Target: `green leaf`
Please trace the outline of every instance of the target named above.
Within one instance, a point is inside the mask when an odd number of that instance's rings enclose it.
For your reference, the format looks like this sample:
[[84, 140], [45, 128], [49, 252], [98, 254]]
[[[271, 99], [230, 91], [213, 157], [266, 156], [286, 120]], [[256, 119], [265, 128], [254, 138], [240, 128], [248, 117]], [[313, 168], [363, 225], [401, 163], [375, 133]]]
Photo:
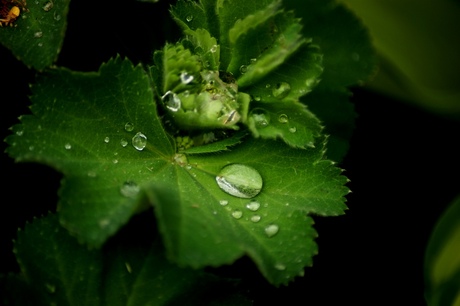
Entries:
[[[99, 246], [122, 226], [139, 208], [139, 202], [136, 198], [136, 194], [143, 182], [156, 180], [151, 174], [152, 169], [161, 169], [174, 154], [173, 141], [167, 136], [158, 119], [149, 80], [146, 74], [140, 66], [134, 67], [129, 61], [116, 58], [101, 66], [99, 73], [83, 73], [70, 71], [66, 69], [55, 69], [47, 71], [32, 88], [32, 115], [21, 116], [22, 123], [13, 127], [14, 134], [9, 136], [6, 141], [11, 145], [6, 151], [18, 161], [34, 161], [47, 164], [64, 173], [58, 208], [62, 224], [83, 241], [91, 245]], [[134, 145], [138, 146], [137, 142], [142, 141], [142, 134], [147, 138], [145, 150], [135, 149]]]
[[[312, 220], [306, 214], [335, 215], [343, 214], [345, 208], [343, 196], [349, 192], [345, 186], [346, 178], [340, 175], [340, 170], [329, 161], [321, 159], [325, 146], [320, 146], [307, 150], [296, 150], [276, 141], [260, 140], [249, 138], [232, 150], [212, 155], [188, 155], [188, 167], [177, 168], [169, 173], [165, 180], [175, 184], [156, 184], [147, 189], [147, 195], [154, 205], [159, 226], [170, 258], [179, 263], [199, 267], [207, 265], [217, 266], [230, 263], [244, 254], [248, 254], [255, 262], [265, 277], [274, 284], [284, 284], [303, 273], [303, 269], [312, 263], [312, 257], [316, 252], [316, 246], [313, 240], [317, 233], [311, 228]], [[226, 165], [239, 164], [250, 167], [259, 173], [263, 181], [263, 187], [259, 194], [250, 198], [231, 195], [218, 187], [216, 180]], [[243, 176], [241, 180], [251, 179]]]
[[8, 294], [16, 305], [22, 296], [28, 296], [27, 304], [44, 305], [160, 305], [210, 305], [218, 301], [222, 302], [235, 301], [248, 306], [248, 300], [238, 293], [235, 283], [203, 272], [190, 269], [181, 269], [164, 259], [162, 247], [157, 243], [150, 248], [141, 245], [121, 243], [117, 240], [103, 250], [89, 250], [82, 246], [61, 227], [55, 215], [50, 215], [26, 225], [24, 231], [19, 231], [15, 247], [15, 253], [21, 267], [21, 278], [11, 274], [8, 280], [9, 289], [13, 291]]
[[41, 70], [52, 65], [56, 60], [62, 45], [67, 24], [67, 17], [70, 0], [56, 1], [50, 0], [48, 1], [28, 1], [24, 7], [18, 4], [21, 9], [21, 14], [15, 22], [13, 27], [6, 27], [0, 28], [0, 43], [12, 51], [13, 54], [26, 65], [35, 69]]
[[432, 306], [443, 305], [458, 305], [460, 301], [460, 223], [459, 219], [460, 213], [460, 197], [457, 197], [446, 210], [439, 219], [430, 237], [426, 251], [425, 258], [425, 295], [428, 305]]

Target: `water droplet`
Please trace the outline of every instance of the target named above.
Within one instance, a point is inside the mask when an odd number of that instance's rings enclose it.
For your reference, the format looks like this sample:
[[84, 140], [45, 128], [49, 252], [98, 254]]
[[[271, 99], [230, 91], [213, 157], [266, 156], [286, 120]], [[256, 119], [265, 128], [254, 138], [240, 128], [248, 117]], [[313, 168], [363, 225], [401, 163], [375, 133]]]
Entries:
[[194, 78], [194, 76], [186, 72], [182, 72], [180, 76], [180, 77], [182, 84], [186, 85], [192, 82]]
[[181, 105], [181, 101], [177, 95], [171, 91], [167, 91], [162, 97], [162, 100], [166, 107], [170, 110], [174, 112], [178, 111], [180, 109]]
[[41, 38], [43, 36], [43, 32], [39, 31], [40, 32], [35, 32], [34, 35], [35, 38]]
[[252, 201], [247, 204], [246, 203], [246, 208], [252, 211], [257, 211], [260, 207], [260, 203], [256, 201]]
[[194, 17], [192, 15], [188, 15], [187, 17], [186, 15], [186, 20], [187, 22], [191, 22], [192, 21]]
[[278, 99], [282, 99], [286, 97], [289, 93], [291, 89], [291, 87], [289, 83], [285, 82], [279, 82], [281, 83], [277, 83], [277, 85], [273, 88], [272, 93], [274, 97]]
[[123, 137], [120, 141], [120, 143], [122, 147], [126, 147], [128, 143], [129, 142], [125, 139]]
[[279, 226], [275, 224], [270, 224], [265, 228], [265, 232], [266, 234], [269, 238], [274, 236], [278, 233], [279, 229]]
[[268, 112], [261, 108], [256, 108], [251, 111], [250, 115], [254, 121], [257, 127], [259, 127], [259, 128], [268, 126], [270, 122], [270, 116]]
[[220, 205], [224, 206], [228, 205], [229, 202], [226, 200], [220, 200], [219, 203]]
[[284, 123], [283, 124], [288, 122], [289, 120], [287, 115], [285, 114], [280, 114], [282, 115], [279, 115], [278, 120], [280, 123]]
[[210, 50], [211, 53], [215, 53], [217, 50], [218, 46], [217, 45], [213, 45]]
[[124, 127], [124, 129], [128, 132], [129, 132], [133, 131], [134, 127], [134, 124], [130, 122], [127, 122]]
[[241, 198], [252, 198], [259, 194], [262, 188], [263, 184], [263, 180], [258, 171], [251, 167], [241, 164], [231, 164], [224, 167], [216, 177], [216, 181], [219, 187], [225, 192], [233, 196]]
[[242, 211], [238, 210], [234, 210], [231, 214], [233, 218], [234, 217], [235, 219], [239, 219], [241, 218], [243, 214]]
[[37, 44], [38, 47], [42, 47], [43, 46], [43, 42], [42, 44], [41, 42]]
[[66, 143], [65, 145], [65, 149], [67, 150], [70, 150], [72, 147], [70, 143]]
[[259, 215], [255, 215], [251, 216], [250, 220], [255, 223], [259, 222], [261, 220], [261, 216]]
[[315, 78], [310, 78], [305, 81], [305, 85], [310, 89], [305, 92], [305, 93], [311, 91], [311, 88], [314, 87], [317, 83], [318, 85], [318, 80]]
[[60, 21], [61, 19], [61, 15], [60, 14], [56, 14], [56, 11], [53, 15], [53, 17], [56, 21]]
[[120, 192], [123, 196], [131, 198], [135, 198], [139, 192], [140, 190], [140, 188], [135, 182], [131, 181], [127, 181], [123, 183], [123, 184], [120, 188]]
[[187, 158], [185, 154], [175, 154], [173, 158], [175, 163], [181, 165], [179, 166], [183, 166], [187, 164], [188, 164], [188, 162]]
[[142, 151], [146, 146], [147, 142], [147, 138], [143, 133], [139, 132], [135, 134], [132, 139], [132, 144], [134, 148], [140, 151]]
[[109, 143], [110, 139], [109, 137], [105, 137], [104, 140], [105, 143]]
[[251, 64], [253, 64], [257, 62], [257, 58], [251, 58], [250, 60]]
[[266, 86], [265, 86], [267, 89], [271, 87], [271, 85], [270, 84], [266, 84]]
[[246, 65], [241, 65], [239, 69], [240, 73], [243, 74], [247, 72], [248, 68]]
[[23, 134], [23, 130], [18, 130], [16, 133], [17, 136], [22, 136]]
[[290, 127], [289, 130], [289, 132], [294, 133], [297, 131], [296, 127]]
[[261, 101], [261, 97], [259, 96], [254, 96], [254, 100], [257, 101]]
[[274, 265], [275, 269], [282, 271], [286, 269], [286, 266], [285, 265], [281, 263], [278, 263]]
[[119, 163], [118, 162], [118, 159], [114, 159], [112, 162], [115, 164]]
[[50, 11], [53, 7], [53, 2], [51, 1], [49, 1], [41, 8], [46, 12]]

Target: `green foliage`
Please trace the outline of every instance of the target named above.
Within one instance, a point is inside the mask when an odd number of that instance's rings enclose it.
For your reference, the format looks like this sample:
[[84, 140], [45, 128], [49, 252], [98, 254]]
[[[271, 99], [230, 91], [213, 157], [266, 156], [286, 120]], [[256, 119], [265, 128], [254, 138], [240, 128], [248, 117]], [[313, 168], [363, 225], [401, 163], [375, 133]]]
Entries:
[[451, 203], [451, 204], [439, 219], [432, 233], [426, 250], [425, 263], [425, 295], [428, 305], [432, 306], [443, 305], [459, 305], [460, 301], [460, 224], [458, 220], [460, 213], [460, 196]]
[[63, 41], [67, 24], [67, 17], [70, 0], [57, 1], [55, 0], [47, 1], [28, 1], [25, 6], [19, 5], [22, 10], [20, 15], [15, 22], [13, 27], [7, 27], [0, 30], [0, 42], [10, 50], [19, 59], [26, 65], [40, 71], [53, 64], [57, 58]]
[[[171, 10], [171, 16], [183, 30], [183, 38], [175, 43], [169, 43], [153, 54], [153, 65], [146, 68], [119, 56], [103, 64], [97, 72], [78, 72], [60, 67], [49, 68], [39, 75], [31, 88], [31, 114], [22, 116], [6, 140], [9, 145], [7, 152], [14, 160], [44, 163], [60, 171], [64, 177], [59, 193], [58, 216], [47, 217], [30, 225], [19, 236], [16, 246], [26, 280], [11, 278], [9, 282], [40, 288], [37, 294], [46, 302], [73, 304], [81, 294], [91, 304], [143, 304], [161, 297], [170, 302], [180, 292], [195, 290], [194, 283], [208, 282], [208, 278], [165, 262], [156, 244], [150, 252], [117, 249], [108, 263], [101, 261], [108, 239], [116, 234], [136, 214], [153, 207], [167, 258], [177, 265], [198, 268], [230, 264], [246, 254], [251, 258], [265, 278], [274, 285], [286, 284], [303, 274], [317, 252], [312, 215], [335, 216], [344, 214], [347, 179], [333, 161], [326, 158], [327, 139], [333, 139], [329, 155], [341, 159], [344, 155], [354, 116], [349, 104], [347, 87], [365, 79], [375, 66], [365, 31], [349, 12], [329, 1], [309, 1], [309, 11], [287, 11], [280, 1], [179, 1]], [[55, 56], [44, 62], [39, 55], [26, 54], [24, 62], [40, 70], [52, 64]], [[147, 280], [159, 285], [158, 291], [144, 289]], [[173, 289], [169, 282], [178, 278], [184, 282]], [[74, 265], [68, 261], [68, 253], [80, 258]], [[38, 256], [45, 250], [54, 249], [51, 257]], [[57, 226], [56, 218], [75, 240]], [[335, 34], [332, 29], [343, 28], [342, 21], [349, 27]], [[69, 244], [66, 248], [56, 250], [61, 241]], [[57, 39], [53, 50], [58, 50], [62, 40]], [[73, 274], [81, 268], [82, 274], [76, 279]], [[336, 39], [348, 41], [336, 47]], [[93, 249], [88, 252], [77, 241]], [[329, 136], [325, 131], [340, 131]], [[25, 45], [28, 35], [21, 34]], [[42, 238], [36, 236], [39, 231], [45, 233]], [[359, 61], [352, 60], [359, 51]], [[42, 266], [54, 266], [49, 271]]]

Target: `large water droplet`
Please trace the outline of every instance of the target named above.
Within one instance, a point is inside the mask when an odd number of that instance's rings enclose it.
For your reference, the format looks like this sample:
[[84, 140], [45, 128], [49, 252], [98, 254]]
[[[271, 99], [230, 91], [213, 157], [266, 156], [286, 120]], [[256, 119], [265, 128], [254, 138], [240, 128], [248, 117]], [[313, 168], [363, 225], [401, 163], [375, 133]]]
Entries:
[[251, 111], [250, 115], [254, 121], [257, 127], [262, 128], [268, 126], [270, 122], [270, 116], [268, 112], [261, 108], [256, 108]]
[[135, 134], [132, 139], [132, 144], [134, 148], [140, 151], [144, 149], [146, 146], [147, 142], [147, 138], [143, 133], [139, 132]]
[[180, 98], [176, 94], [171, 91], [167, 91], [162, 97], [162, 100], [166, 107], [167, 108], [172, 111], [175, 112], [179, 110], [181, 106], [181, 102]]
[[140, 190], [140, 188], [135, 182], [131, 181], [125, 181], [120, 188], [120, 192], [123, 196], [131, 198], [135, 198], [139, 192]]
[[188, 73], [189, 72], [182, 72], [180, 75], [180, 77], [182, 84], [186, 85], [190, 83], [194, 80], [194, 76], [193, 75]]
[[251, 167], [241, 164], [231, 164], [224, 167], [216, 177], [216, 181], [219, 187], [225, 192], [233, 196], [241, 198], [252, 198], [259, 194], [262, 188], [263, 184], [263, 180], [258, 171]]
[[127, 122], [124, 127], [127, 132], [129, 132], [133, 131], [134, 127], [134, 124], [130, 122]]
[[264, 229], [266, 234], [268, 237], [272, 237], [276, 235], [277, 234], [279, 230], [279, 226], [275, 224], [270, 224]]
[[252, 201], [247, 204], [246, 203], [246, 208], [252, 211], [257, 211], [260, 207], [260, 203], [256, 201]]
[[289, 83], [285, 82], [279, 82], [281, 83], [277, 83], [277, 85], [273, 88], [272, 93], [274, 97], [278, 99], [282, 99], [286, 97], [289, 93], [291, 89], [291, 87]]
[[243, 214], [242, 211], [238, 210], [234, 210], [231, 214], [233, 218], [234, 217], [235, 219], [239, 219], [241, 218]]

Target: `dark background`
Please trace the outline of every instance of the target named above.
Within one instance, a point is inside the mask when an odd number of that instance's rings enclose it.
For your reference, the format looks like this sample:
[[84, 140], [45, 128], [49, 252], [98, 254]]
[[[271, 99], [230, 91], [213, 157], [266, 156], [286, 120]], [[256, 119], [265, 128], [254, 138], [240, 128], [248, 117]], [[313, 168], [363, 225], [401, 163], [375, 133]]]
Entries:
[[[329, 218], [315, 217], [319, 253], [314, 259], [314, 266], [306, 270], [305, 275], [286, 287], [275, 288], [267, 284], [247, 257], [239, 260], [231, 268], [224, 267], [214, 272], [228, 276], [243, 277], [243, 292], [259, 306], [268, 302], [286, 305], [425, 305], [423, 294], [423, 266], [424, 252], [432, 229], [441, 213], [460, 192], [458, 177], [460, 170], [458, 142], [460, 138], [460, 121], [455, 121], [426, 112], [411, 105], [362, 88], [350, 88], [354, 94], [351, 99], [358, 115], [349, 153], [340, 165], [349, 179], [352, 193], [347, 196], [349, 210], [344, 216]], [[173, 41], [180, 36], [167, 13], [169, 5], [165, 0], [154, 4], [131, 1], [93, 2], [79, 0], [71, 3], [67, 34], [57, 65], [83, 71], [96, 71], [101, 63], [118, 54], [126, 56], [135, 62], [150, 63], [152, 50], [161, 48], [166, 40]], [[26, 222], [55, 209], [61, 175], [50, 168], [36, 164], [17, 164], [4, 153], [7, 144], [1, 142], [1, 177], [2, 209], [0, 215], [1, 273], [17, 272], [18, 268], [12, 252], [12, 243], [18, 227], [23, 227]], [[17, 116], [29, 113], [28, 86], [34, 79], [35, 72], [26, 68], [4, 48], [0, 46], [0, 100], [2, 104], [0, 133], [3, 140], [9, 133], [9, 127], [18, 122]]]

